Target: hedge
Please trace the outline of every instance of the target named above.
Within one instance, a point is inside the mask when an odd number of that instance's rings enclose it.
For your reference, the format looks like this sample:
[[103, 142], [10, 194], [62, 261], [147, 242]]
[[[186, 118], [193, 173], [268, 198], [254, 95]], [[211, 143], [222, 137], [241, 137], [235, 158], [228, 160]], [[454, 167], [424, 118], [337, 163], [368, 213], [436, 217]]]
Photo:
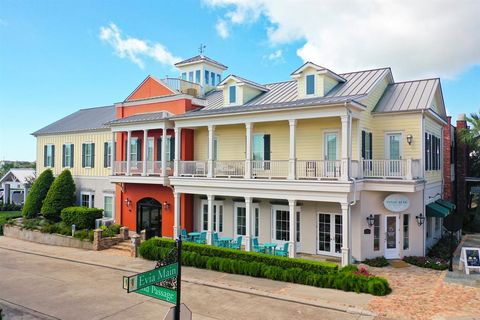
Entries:
[[22, 210], [22, 213], [25, 218], [35, 218], [41, 210], [42, 204], [52, 183], [54, 180], [52, 170], [48, 169], [44, 171], [40, 175], [34, 182], [29, 192], [28, 192], [26, 201]]
[[73, 206], [75, 203], [75, 185], [71, 173], [68, 169], [65, 169], [60, 175], [56, 177], [49, 190], [42, 206], [41, 212], [46, 219], [53, 221], [59, 221], [60, 219], [61, 210], [65, 208]]
[[61, 218], [64, 223], [70, 226], [74, 223], [77, 229], [91, 229], [95, 228], [95, 220], [103, 217], [103, 209], [91, 208], [76, 206], [70, 207], [62, 209], [61, 214]]
[[[334, 263], [312, 261], [303, 259], [278, 257], [259, 253], [255, 253], [184, 242], [182, 248], [182, 265], [224, 272], [308, 285], [317, 287], [338, 289], [348, 291], [362, 292], [382, 296], [391, 292], [388, 282], [383, 278], [372, 276], [366, 276], [354, 273], [358, 270], [355, 266], [350, 266], [340, 269]], [[145, 258], [151, 260], [163, 260], [174, 245], [174, 239], [152, 238], [140, 244], [140, 254]]]

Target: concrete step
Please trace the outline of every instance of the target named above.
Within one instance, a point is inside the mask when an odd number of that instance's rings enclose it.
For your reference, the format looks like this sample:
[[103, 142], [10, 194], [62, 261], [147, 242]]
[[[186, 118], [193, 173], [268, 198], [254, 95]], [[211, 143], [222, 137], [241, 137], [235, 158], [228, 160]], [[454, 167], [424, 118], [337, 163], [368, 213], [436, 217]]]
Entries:
[[125, 241], [123, 242], [122, 242], [109, 248], [110, 249], [112, 249], [122, 251], [126, 251], [130, 252], [131, 248], [131, 243], [129, 241]]

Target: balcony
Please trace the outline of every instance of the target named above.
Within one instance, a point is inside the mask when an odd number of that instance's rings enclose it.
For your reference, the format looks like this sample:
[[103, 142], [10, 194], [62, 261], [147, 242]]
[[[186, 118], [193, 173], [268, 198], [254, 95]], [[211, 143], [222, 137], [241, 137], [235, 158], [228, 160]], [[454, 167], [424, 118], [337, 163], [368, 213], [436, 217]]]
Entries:
[[173, 161], [166, 161], [166, 174], [162, 174], [162, 168], [161, 161], [146, 161], [146, 169], [144, 172], [144, 165], [143, 161], [130, 161], [130, 168], [127, 167], [127, 161], [114, 161], [114, 170], [113, 172], [115, 176], [169, 176], [173, 175]]
[[166, 79], [162, 79], [162, 80], [169, 88], [177, 91], [181, 93], [187, 94], [196, 97], [203, 96], [204, 92], [203, 87], [199, 84], [177, 78], [164, 78]]

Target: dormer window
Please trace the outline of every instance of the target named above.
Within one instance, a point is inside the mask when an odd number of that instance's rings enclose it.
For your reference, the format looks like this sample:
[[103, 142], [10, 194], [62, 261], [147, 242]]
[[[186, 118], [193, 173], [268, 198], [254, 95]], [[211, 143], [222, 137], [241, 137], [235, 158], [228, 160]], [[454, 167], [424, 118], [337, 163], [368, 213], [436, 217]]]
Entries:
[[236, 86], [233, 86], [233, 85], [229, 87], [229, 103], [232, 104], [236, 103]]
[[207, 84], [208, 86], [209, 82], [209, 78], [210, 74], [208, 70], [205, 70], [205, 84]]
[[311, 74], [306, 76], [306, 95], [314, 95], [315, 93], [315, 75]]

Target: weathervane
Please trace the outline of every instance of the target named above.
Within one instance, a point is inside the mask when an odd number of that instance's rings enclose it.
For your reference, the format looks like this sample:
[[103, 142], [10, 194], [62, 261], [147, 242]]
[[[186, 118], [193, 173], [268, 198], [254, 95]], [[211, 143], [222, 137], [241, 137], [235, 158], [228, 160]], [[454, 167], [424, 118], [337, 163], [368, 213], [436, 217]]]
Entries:
[[207, 45], [201, 44], [200, 43], [199, 52], [201, 55], [204, 53], [206, 46]]

